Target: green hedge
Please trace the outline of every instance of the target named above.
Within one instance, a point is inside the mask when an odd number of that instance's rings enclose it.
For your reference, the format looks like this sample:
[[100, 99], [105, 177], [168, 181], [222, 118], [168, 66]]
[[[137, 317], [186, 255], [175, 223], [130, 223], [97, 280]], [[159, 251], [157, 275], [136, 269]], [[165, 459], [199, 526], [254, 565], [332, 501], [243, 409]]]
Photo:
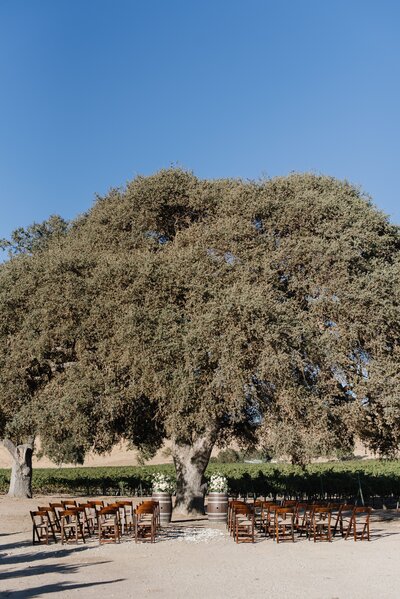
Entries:
[[209, 472], [221, 470], [228, 478], [230, 491], [235, 494], [253, 493], [262, 496], [268, 495], [313, 498], [356, 497], [361, 489], [364, 498], [373, 497], [400, 497], [400, 461], [383, 461], [371, 460], [362, 462], [357, 461], [311, 464], [305, 469], [291, 465], [259, 464], [226, 464], [221, 468], [217, 465], [209, 467]]
[[[364, 498], [375, 497], [400, 497], [400, 461], [386, 461], [370, 460], [326, 463], [309, 465], [305, 470], [295, 466], [280, 464], [245, 464], [241, 463], [221, 464], [210, 464], [205, 475], [208, 476], [214, 472], [221, 472], [227, 476], [231, 494], [267, 496], [316, 497], [356, 497], [361, 487]], [[157, 466], [107, 467], [87, 467], [44, 469], [34, 469], [33, 478], [33, 491], [37, 494], [54, 494], [67, 493], [85, 495], [130, 495], [147, 495], [151, 489], [151, 476], [158, 471], [164, 471], [174, 476], [173, 466], [165, 464]], [[8, 489], [10, 471], [2, 469], [0, 473], [0, 492], [5, 493]]]

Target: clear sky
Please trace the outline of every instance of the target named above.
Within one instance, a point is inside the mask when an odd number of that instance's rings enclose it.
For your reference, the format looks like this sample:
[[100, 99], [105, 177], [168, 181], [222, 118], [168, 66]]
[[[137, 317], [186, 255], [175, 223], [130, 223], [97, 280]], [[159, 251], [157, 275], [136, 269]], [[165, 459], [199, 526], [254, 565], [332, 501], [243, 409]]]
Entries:
[[121, 186], [137, 174], [148, 174], [175, 163], [192, 170], [200, 177], [232, 177], [253, 178], [286, 174], [292, 171], [313, 171], [351, 180], [372, 195], [374, 202], [400, 224], [400, 205], [397, 179], [400, 168], [400, 2], [393, 0], [0, 0], [0, 237], [8, 237], [14, 228], [40, 221], [55, 213], [69, 219], [91, 207], [95, 193], [104, 194], [110, 187]]

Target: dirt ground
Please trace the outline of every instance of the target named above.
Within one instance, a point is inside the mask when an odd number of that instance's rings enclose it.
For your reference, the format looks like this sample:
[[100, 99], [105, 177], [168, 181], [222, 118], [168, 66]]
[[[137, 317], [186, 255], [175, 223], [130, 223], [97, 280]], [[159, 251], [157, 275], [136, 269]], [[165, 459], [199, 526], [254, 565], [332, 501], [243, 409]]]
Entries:
[[400, 596], [400, 514], [389, 512], [375, 512], [372, 521], [372, 537], [370, 542], [356, 542], [337, 538], [331, 543], [315, 543], [302, 539], [277, 545], [273, 540], [260, 537], [255, 544], [236, 544], [227, 534], [224, 524], [210, 524], [206, 518], [191, 520], [179, 520], [176, 516], [170, 526], [165, 528], [155, 544], [145, 543], [135, 544], [130, 538], [118, 545], [100, 545], [93, 539], [86, 544], [63, 546], [59, 543], [46, 546], [31, 546], [31, 523], [28, 510], [61, 498], [37, 497], [31, 500], [18, 500], [0, 496], [0, 597], [25, 598], [46, 597], [50, 598], [97, 597], [133, 598], [160, 597], [164, 599], [189, 598], [241, 599], [246, 597], [275, 599], [285, 597], [315, 599], [396, 599]]

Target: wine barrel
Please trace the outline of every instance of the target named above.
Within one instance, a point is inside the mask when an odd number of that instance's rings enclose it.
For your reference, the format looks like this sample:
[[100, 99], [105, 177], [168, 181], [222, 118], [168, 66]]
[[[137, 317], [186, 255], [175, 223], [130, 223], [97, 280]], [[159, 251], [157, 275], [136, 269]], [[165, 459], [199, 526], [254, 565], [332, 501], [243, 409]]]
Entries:
[[172, 511], [172, 502], [170, 493], [164, 492], [153, 492], [152, 499], [159, 502], [160, 510], [160, 524], [167, 524], [171, 521]]
[[228, 498], [227, 493], [208, 492], [207, 512], [208, 520], [216, 522], [226, 522], [227, 518]]

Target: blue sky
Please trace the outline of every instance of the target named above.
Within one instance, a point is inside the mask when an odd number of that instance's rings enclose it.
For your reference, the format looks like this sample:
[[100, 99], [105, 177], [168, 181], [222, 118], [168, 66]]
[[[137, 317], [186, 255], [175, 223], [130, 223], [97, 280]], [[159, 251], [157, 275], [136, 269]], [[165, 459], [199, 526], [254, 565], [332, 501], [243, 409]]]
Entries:
[[41, 221], [55, 212], [69, 219], [91, 207], [95, 193], [104, 194], [110, 187], [121, 186], [137, 174], [148, 174], [175, 163], [192, 170], [200, 177], [232, 177], [254, 178], [286, 174], [292, 171], [313, 171], [348, 179], [370, 193], [375, 203], [400, 225], [397, 179], [400, 153], [400, 3], [393, 0], [117, 0], [0, 0], [0, 237], [8, 237], [14, 228]]

